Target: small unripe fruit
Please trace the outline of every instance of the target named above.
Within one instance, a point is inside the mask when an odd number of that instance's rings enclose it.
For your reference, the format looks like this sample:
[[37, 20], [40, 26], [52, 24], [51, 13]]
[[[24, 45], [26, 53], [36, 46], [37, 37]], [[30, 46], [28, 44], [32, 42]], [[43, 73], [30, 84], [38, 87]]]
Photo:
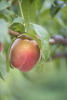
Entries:
[[0, 53], [2, 51], [3, 47], [2, 43], [0, 41]]
[[32, 40], [19, 38], [17, 39], [16, 39], [12, 45], [10, 52], [10, 61], [13, 66], [23, 72], [26, 72], [31, 70], [35, 65], [39, 59], [40, 57], [40, 49], [36, 41], [34, 40]]

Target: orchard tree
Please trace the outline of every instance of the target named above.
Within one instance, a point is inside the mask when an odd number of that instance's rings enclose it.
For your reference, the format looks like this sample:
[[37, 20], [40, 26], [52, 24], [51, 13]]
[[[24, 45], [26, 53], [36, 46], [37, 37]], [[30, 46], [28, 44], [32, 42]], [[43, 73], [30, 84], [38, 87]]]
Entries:
[[[66, 28], [67, 22], [67, 7], [66, 3], [67, 3], [65, 0], [1, 0], [0, 3], [0, 72], [1, 78], [4, 78], [7, 73], [10, 73], [10, 69], [15, 67], [15, 68], [19, 69], [21, 73], [29, 71], [39, 70], [46, 70], [42, 68], [44, 67], [45, 69], [45, 63], [51, 62], [53, 60], [60, 58], [66, 58], [67, 56], [67, 51], [66, 53], [67, 47], [66, 49], [67, 43], [67, 37], [66, 39], [67, 33], [67, 26]], [[65, 60], [66, 62], [66, 59]], [[58, 61], [59, 63], [59, 60]]]
[[67, 100], [67, 0], [0, 0], [0, 100]]

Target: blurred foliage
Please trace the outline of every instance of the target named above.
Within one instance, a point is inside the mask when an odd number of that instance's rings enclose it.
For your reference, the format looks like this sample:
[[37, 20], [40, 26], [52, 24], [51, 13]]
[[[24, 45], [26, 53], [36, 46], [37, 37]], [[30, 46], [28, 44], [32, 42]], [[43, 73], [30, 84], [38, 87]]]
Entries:
[[[50, 38], [55, 34], [59, 34], [65, 36], [67, 36], [67, 1], [65, 0], [0, 0], [0, 41], [3, 45], [3, 49], [1, 53], [0, 51], [0, 78], [1, 76], [0, 83], [0, 100], [42, 100], [67, 100], [67, 59], [59, 59], [47, 61], [47, 60], [52, 58], [50, 57], [57, 51], [67, 51], [67, 47], [65, 47], [60, 45], [56, 45], [50, 46], [49, 43], [49, 38]], [[25, 73], [23, 73], [19, 71], [16, 69], [12, 69], [10, 68], [9, 53], [12, 42], [17, 38], [14, 37], [9, 35], [9, 29], [13, 29], [15, 31], [19, 32], [20, 34], [24, 34], [24, 32], [26, 32], [25, 34], [30, 36], [37, 41], [39, 45], [41, 50], [42, 58], [38, 63], [34, 69], [29, 72]], [[37, 37], [38, 35], [40, 38], [39, 40]]]

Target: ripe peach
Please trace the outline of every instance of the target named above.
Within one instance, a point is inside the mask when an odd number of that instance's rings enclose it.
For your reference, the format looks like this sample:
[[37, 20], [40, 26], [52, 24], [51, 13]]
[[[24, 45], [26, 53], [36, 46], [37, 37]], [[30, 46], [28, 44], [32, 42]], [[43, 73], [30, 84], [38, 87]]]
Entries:
[[26, 72], [31, 70], [35, 65], [39, 59], [40, 57], [40, 49], [36, 41], [34, 40], [32, 40], [19, 38], [17, 39], [16, 39], [12, 45], [10, 52], [10, 61], [13, 66], [18, 69], [22, 71], [22, 72]]
[[0, 41], [0, 53], [2, 51], [3, 47], [2, 43]]

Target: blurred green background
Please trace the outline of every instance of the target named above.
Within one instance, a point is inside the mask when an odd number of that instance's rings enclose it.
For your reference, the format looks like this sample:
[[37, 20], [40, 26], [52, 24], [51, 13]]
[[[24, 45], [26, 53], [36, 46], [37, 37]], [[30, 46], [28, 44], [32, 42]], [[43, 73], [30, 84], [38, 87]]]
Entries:
[[[12, 68], [6, 77], [5, 80], [0, 79], [0, 100], [35, 100], [33, 99], [38, 100], [67, 100], [67, 67], [66, 69], [67, 65], [66, 67], [65, 62], [64, 60], [60, 60], [61, 64], [61, 66], [58, 62], [57, 66], [54, 61], [49, 63], [45, 64], [44, 65], [45, 68], [42, 70], [45, 70], [41, 72], [41, 70], [37, 72], [35, 71], [22, 74], [17, 70], [15, 69], [13, 70]], [[41, 67], [43, 67], [42, 65]]]

